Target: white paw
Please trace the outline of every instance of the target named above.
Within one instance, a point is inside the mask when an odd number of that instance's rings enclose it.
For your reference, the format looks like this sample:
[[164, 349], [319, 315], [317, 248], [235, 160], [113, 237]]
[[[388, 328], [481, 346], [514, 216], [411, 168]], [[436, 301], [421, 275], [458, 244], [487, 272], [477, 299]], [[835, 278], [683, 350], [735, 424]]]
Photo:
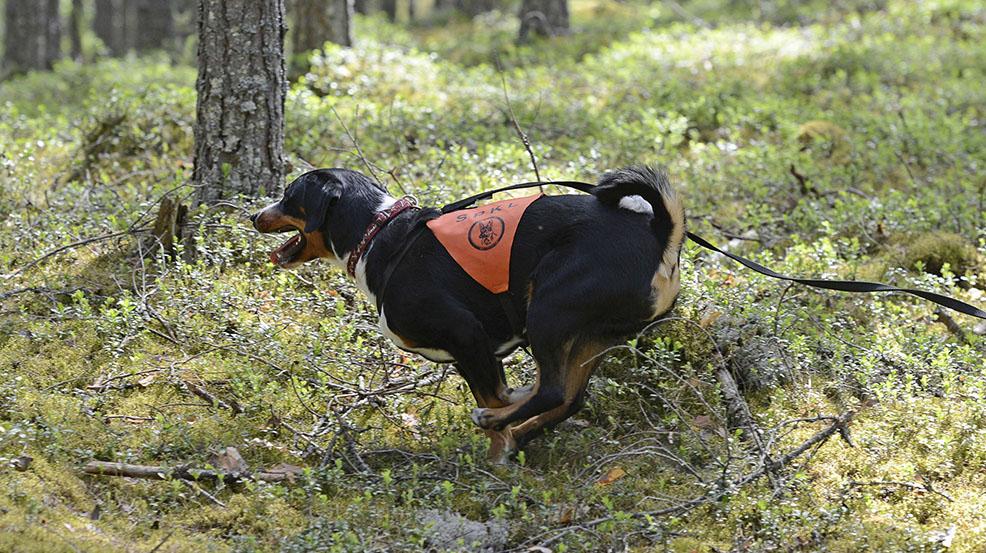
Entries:
[[474, 408], [471, 413], [471, 418], [474, 423], [481, 428], [484, 427], [483, 424], [489, 417], [487, 409], [483, 408]]

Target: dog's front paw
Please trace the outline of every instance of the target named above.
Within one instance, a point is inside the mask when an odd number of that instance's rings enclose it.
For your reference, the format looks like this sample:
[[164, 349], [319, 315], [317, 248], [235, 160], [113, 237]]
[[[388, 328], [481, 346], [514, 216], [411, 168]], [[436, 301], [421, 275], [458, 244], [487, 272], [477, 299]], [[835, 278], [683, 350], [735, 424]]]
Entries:
[[481, 428], [487, 429], [491, 429], [494, 417], [490, 410], [486, 408], [474, 408], [471, 413], [471, 418], [474, 423]]

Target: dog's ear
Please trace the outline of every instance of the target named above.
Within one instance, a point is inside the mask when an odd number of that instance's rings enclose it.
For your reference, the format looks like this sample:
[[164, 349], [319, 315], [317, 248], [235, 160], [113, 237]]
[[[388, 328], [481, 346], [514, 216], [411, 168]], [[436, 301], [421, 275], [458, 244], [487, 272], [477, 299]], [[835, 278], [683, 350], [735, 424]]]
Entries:
[[306, 222], [304, 232], [309, 233], [321, 227], [324, 223], [330, 209], [337, 204], [342, 194], [341, 186], [322, 185], [318, 187], [314, 187], [306, 193], [305, 204], [309, 210], [306, 214]]

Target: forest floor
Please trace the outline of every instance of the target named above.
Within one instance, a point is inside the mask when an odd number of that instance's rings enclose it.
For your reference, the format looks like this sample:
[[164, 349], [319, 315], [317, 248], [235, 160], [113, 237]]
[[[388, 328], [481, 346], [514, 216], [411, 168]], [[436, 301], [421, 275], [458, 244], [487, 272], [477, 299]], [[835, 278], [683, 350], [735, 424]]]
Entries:
[[[487, 443], [470, 421], [471, 397], [452, 369], [403, 354], [380, 336], [373, 310], [338, 271], [318, 262], [294, 271], [277, 270], [265, 259], [277, 239], [255, 234], [244, 217], [267, 199], [227, 203], [191, 216], [197, 240], [169, 256], [148, 236], [161, 197], [189, 201], [195, 69], [146, 58], [59, 65], [53, 73], [33, 74], [0, 84], [0, 310], [0, 551], [416, 551], [421, 549], [544, 551], [986, 551], [986, 326], [911, 297], [818, 292], [759, 276], [691, 244], [684, 249], [682, 294], [672, 315], [614, 352], [593, 377], [586, 409], [530, 446], [508, 467], [485, 462]], [[509, 113], [530, 136], [543, 178], [592, 180], [607, 169], [642, 162], [666, 165], [687, 205], [690, 229], [779, 270], [800, 275], [871, 279], [942, 292], [981, 306], [986, 302], [986, 7], [972, 0], [811, 3], [755, 14], [713, 12], [686, 1], [687, 15], [668, 9], [677, 3], [574, 2], [573, 35], [523, 47], [510, 44], [517, 23], [510, 13], [407, 29], [358, 18], [359, 47], [320, 54], [288, 94], [286, 144], [295, 177], [306, 164], [364, 168], [352, 138], [389, 187], [436, 206], [477, 191], [534, 177]], [[88, 461], [287, 471], [288, 482], [144, 480], [84, 474]], [[737, 382], [759, 436], [729, 428], [727, 375]], [[511, 381], [531, 379], [531, 361], [521, 352], [508, 361]]]

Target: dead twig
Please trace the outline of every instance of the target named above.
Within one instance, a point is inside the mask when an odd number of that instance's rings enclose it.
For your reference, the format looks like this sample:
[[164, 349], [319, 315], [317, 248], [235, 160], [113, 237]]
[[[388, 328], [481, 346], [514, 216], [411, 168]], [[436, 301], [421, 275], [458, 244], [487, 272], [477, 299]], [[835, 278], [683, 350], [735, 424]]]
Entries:
[[89, 244], [127, 235], [138, 234], [152, 229], [144, 228], [134, 229], [106, 234], [77, 241], [57, 248], [46, 253], [11, 273], [0, 276], [0, 278], [8, 280], [13, 278], [32, 268], [47, 259], [62, 252]]
[[[646, 519], [673, 514], [679, 514], [690, 511], [703, 505], [713, 503], [741, 487], [749, 484], [774, 471], [781, 469], [814, 447], [823, 443], [836, 433], [845, 434], [847, 426], [857, 412], [850, 410], [835, 418], [832, 424], [816, 433], [798, 447], [770, 463], [732, 482], [705, 496], [697, 497], [663, 509], [634, 513], [618, 516], [636, 519]], [[616, 519], [617, 515], [610, 515], [584, 522], [574, 523], [562, 529], [548, 539], [538, 542], [536, 538], [527, 541], [523, 545], [535, 544], [540, 547], [546, 547], [556, 542], [571, 532], [591, 528]]]
[[[501, 69], [499, 72], [505, 102], [510, 120], [515, 131], [522, 142], [530, 158], [537, 182], [541, 182], [540, 174], [535, 155], [532, 149], [528, 135], [524, 132], [519, 123], [513, 110], [508, 91], [505, 77]], [[540, 190], [543, 194], [543, 187], [539, 187]]]
[[954, 335], [960, 342], [967, 344], [968, 342], [968, 337], [965, 330], [941, 307], [935, 308], [936, 321], [943, 323], [950, 333]]
[[216, 407], [230, 411], [234, 414], [241, 414], [243, 411], [241, 406], [236, 402], [228, 403], [218, 398], [202, 387], [187, 381], [181, 381], [179, 386], [194, 395], [206, 401]]
[[272, 483], [292, 482], [296, 476], [289, 472], [262, 471], [254, 472], [229, 472], [220, 470], [200, 469], [184, 465], [172, 467], [145, 465], [98, 461], [90, 461], [81, 468], [84, 473], [94, 475], [124, 477], [154, 480], [169, 480], [173, 479], [194, 481], [223, 482], [227, 484], [234, 484], [245, 481], [259, 481]]
[[171, 538], [175, 531], [172, 530], [152, 549], [148, 553], [155, 553]]
[[[372, 164], [368, 161], [361, 148], [356, 138], [345, 123], [334, 106], [332, 106], [331, 109], [333, 113], [343, 128], [346, 134], [353, 144], [360, 159], [369, 172], [371, 173], [375, 181], [382, 186], [385, 186], [373, 168]], [[358, 107], [357, 109], [357, 117], [358, 115]]]
[[954, 502], [954, 500], [950, 495], [935, 489], [929, 484], [925, 484], [897, 481], [856, 481], [854, 480], [849, 482], [849, 487], [880, 486], [894, 486], [906, 488], [912, 490], [937, 494], [950, 502]]

